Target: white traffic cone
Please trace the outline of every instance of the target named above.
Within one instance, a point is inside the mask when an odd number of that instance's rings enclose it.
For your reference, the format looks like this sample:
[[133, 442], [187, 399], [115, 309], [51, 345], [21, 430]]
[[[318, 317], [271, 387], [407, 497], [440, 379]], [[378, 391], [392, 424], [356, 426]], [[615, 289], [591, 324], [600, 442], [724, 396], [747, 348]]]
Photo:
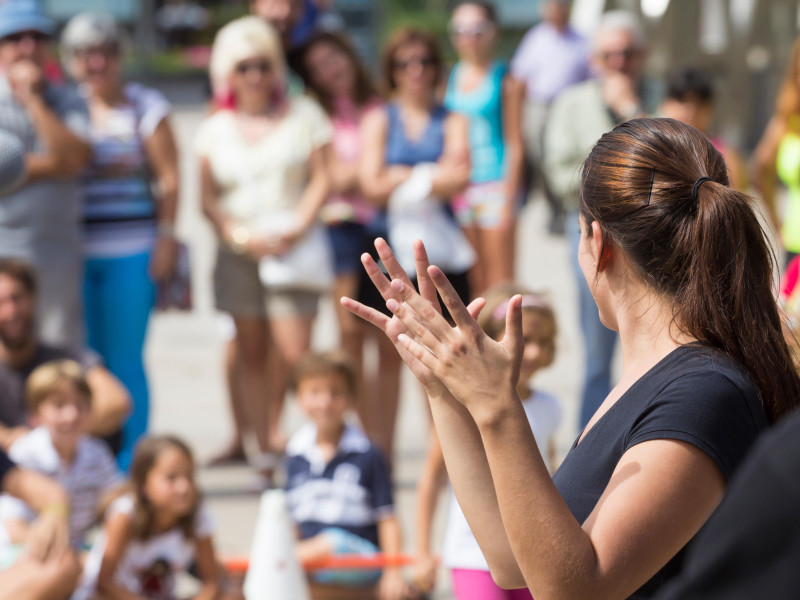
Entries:
[[269, 490], [262, 494], [250, 556], [250, 564], [244, 583], [244, 593], [246, 600], [311, 600], [304, 572], [295, 555], [295, 537], [293, 524], [288, 512], [286, 497], [284, 490]]

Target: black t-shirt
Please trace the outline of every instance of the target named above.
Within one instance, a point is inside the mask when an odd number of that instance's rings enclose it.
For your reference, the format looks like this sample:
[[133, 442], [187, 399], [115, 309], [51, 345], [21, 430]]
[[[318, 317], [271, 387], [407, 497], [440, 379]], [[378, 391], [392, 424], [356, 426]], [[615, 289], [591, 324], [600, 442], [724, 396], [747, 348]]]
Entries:
[[4, 451], [0, 450], [0, 488], [1, 490], [6, 476], [15, 466]]
[[85, 371], [103, 363], [98, 355], [91, 350], [80, 351], [40, 344], [37, 348], [31, 360], [25, 365], [21, 367], [14, 367], [0, 361], [0, 423], [9, 427], [23, 426], [27, 424], [27, 412], [25, 400], [25, 383], [28, 377], [34, 369], [43, 364], [52, 360], [67, 359], [74, 360], [82, 365]]
[[800, 596], [800, 486], [800, 412], [795, 412], [762, 436], [735, 475], [723, 502], [695, 539], [687, 552], [684, 570], [658, 596], [659, 600], [710, 600], [793, 599]]
[[[703, 450], [714, 460], [727, 481], [758, 435], [769, 424], [756, 389], [744, 370], [720, 352], [695, 343], [675, 349], [630, 387], [586, 435], [579, 445], [575, 444], [554, 476], [554, 482], [576, 519], [582, 524], [594, 509], [622, 455], [635, 444], [656, 439], [674, 439], [689, 443]], [[678, 572], [683, 553], [683, 549], [670, 562], [630, 598], [651, 598], [662, 584]]]

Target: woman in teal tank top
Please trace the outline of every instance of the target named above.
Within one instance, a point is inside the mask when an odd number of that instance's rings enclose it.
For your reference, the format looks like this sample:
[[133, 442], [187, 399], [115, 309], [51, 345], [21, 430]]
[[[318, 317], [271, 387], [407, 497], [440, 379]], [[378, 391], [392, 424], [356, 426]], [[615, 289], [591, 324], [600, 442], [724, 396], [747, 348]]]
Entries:
[[516, 218], [524, 156], [521, 128], [521, 94], [513, 92], [512, 87], [523, 85], [508, 76], [506, 64], [493, 56], [497, 30], [494, 10], [488, 3], [467, 1], [457, 6], [450, 22], [451, 40], [460, 58], [450, 75], [444, 103], [449, 110], [463, 114], [468, 118], [471, 170], [469, 187], [453, 200], [454, 213], [476, 251], [477, 261], [470, 273], [472, 288], [479, 292], [499, 282], [513, 279]]

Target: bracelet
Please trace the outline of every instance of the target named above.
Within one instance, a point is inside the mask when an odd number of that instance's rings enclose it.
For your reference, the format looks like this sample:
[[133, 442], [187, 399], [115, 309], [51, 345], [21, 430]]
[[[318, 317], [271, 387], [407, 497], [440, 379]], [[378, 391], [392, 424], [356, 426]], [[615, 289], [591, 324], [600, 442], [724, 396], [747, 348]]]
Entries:
[[162, 221], [158, 223], [158, 232], [159, 236], [169, 238], [176, 238], [176, 231], [174, 223], [170, 223]]
[[43, 515], [47, 514], [57, 516], [62, 516], [66, 517], [69, 516], [70, 508], [68, 504], [58, 502], [60, 503], [52, 503], [44, 506], [40, 512]]
[[250, 232], [244, 225], [238, 224], [231, 229], [230, 234], [229, 247], [237, 254], [242, 255], [247, 253], [247, 245], [251, 238]]

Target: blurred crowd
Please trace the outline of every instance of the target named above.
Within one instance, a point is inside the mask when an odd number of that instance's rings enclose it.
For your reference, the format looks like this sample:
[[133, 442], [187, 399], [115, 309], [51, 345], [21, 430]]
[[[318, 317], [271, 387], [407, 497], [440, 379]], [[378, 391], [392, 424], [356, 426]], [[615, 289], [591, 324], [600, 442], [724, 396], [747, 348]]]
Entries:
[[[785, 305], [796, 312], [800, 226], [800, 45], [796, 45], [772, 118], [750, 163], [712, 129], [715, 100], [713, 76], [692, 65], [680, 65], [667, 76], [665, 97], [652, 97], [643, 77], [648, 42], [638, 18], [627, 11], [606, 12], [590, 39], [571, 28], [569, 0], [543, 0], [540, 22], [526, 34], [509, 63], [496, 54], [499, 25], [491, 2], [461, 1], [451, 11], [448, 33], [458, 61], [446, 66], [438, 39], [422, 29], [402, 28], [388, 38], [375, 75], [342, 31], [323, 26], [327, 5], [299, 0], [250, 0], [250, 15], [230, 22], [217, 33], [211, 51], [207, 113], [190, 148], [178, 148], [170, 120], [171, 105], [160, 91], [123, 78], [124, 55], [131, 50], [124, 29], [106, 14], [81, 13], [59, 32], [35, 0], [5, 0], [0, 9], [0, 145], [23, 144], [25, 175], [0, 182], [0, 447], [25, 473], [0, 460], [4, 494], [0, 506], [0, 578], [20, 598], [172, 598], [175, 574], [190, 569], [202, 584], [197, 599], [236, 595], [221, 572], [195, 479], [192, 452], [179, 438], [147, 435], [150, 403], [143, 353], [148, 323], [155, 308], [188, 308], [190, 293], [185, 247], [176, 238], [181, 153], [191, 153], [199, 163], [201, 206], [218, 239], [213, 279], [215, 307], [227, 317], [225, 373], [235, 434], [210, 465], [251, 464], [260, 490], [283, 484], [298, 531], [297, 557], [306, 562], [337, 554], [397, 555], [403, 548], [392, 495], [392, 460], [402, 361], [388, 339], [337, 302], [343, 295], [391, 316], [364, 267], [389, 255], [416, 285], [414, 241], [419, 238], [465, 304], [479, 295], [487, 299], [479, 324], [494, 340], [503, 338], [508, 300], [521, 293], [525, 350], [518, 390], [541, 452], [551, 472], [559, 465], [553, 441], [563, 415], [560, 400], [536, 387], [532, 377], [555, 359], [558, 324], [546, 290], [529, 290], [514, 283], [517, 261], [517, 216], [535, 188], [547, 202], [551, 234], [568, 236], [579, 307], [579, 320], [585, 353], [579, 431], [613, 388], [612, 360], [618, 335], [604, 326], [577, 261], [579, 170], [597, 138], [623, 121], [648, 114], [682, 121], [705, 133], [726, 159], [731, 186], [758, 191], [767, 221], [780, 235], [786, 255]], [[313, 577], [317, 598], [345, 588], [344, 597], [407, 598], [433, 590], [438, 572], [430, 526], [447, 470], [434, 432], [418, 488], [414, 576], [407, 580], [398, 567], [356, 571], [318, 571]], [[527, 590], [502, 591], [495, 583], [452, 493], [442, 554], [458, 600], [532, 598]], [[312, 354], [311, 335], [320, 300], [331, 294], [336, 300], [340, 349]], [[280, 428], [284, 400], [293, 392], [309, 423], [290, 437]], [[102, 525], [82, 566], [75, 560], [98, 523]], [[777, 202], [779, 182], [789, 191], [785, 210]]]

